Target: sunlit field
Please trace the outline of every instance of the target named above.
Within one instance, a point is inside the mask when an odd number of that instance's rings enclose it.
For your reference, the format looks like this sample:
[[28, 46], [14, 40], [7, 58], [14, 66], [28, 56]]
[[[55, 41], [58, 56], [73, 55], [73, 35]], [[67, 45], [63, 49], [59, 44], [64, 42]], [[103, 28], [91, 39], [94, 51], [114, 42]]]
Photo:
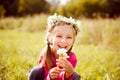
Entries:
[[[72, 50], [76, 53], [78, 61], [75, 71], [81, 75], [81, 80], [120, 80], [120, 30], [120, 18], [116, 19], [93, 19], [95, 20], [89, 19], [81, 19], [82, 22], [81, 27], [81, 32], [76, 36], [76, 40]], [[38, 60], [40, 52], [46, 45], [45, 38], [45, 32], [46, 20], [47, 16], [45, 15], [39, 16], [41, 15], [37, 15], [30, 17], [30, 16], [23, 18], [9, 18], [1, 19], [0, 22], [0, 72], [0, 80], [27, 80], [28, 74], [30, 69], [34, 66], [38, 65]]]

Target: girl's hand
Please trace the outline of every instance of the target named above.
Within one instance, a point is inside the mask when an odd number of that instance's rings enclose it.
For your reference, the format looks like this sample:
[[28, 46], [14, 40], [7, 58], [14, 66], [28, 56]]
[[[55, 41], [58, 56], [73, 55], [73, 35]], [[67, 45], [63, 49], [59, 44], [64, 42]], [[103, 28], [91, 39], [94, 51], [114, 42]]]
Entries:
[[55, 68], [50, 69], [49, 75], [52, 80], [55, 80], [58, 76], [61, 71], [65, 71], [64, 70], [57, 67], [53, 67]]
[[69, 78], [74, 72], [73, 66], [72, 65], [67, 59], [63, 58], [60, 58], [55, 61], [57, 61], [56, 65], [61, 68], [65, 69], [66, 74], [66, 78]]

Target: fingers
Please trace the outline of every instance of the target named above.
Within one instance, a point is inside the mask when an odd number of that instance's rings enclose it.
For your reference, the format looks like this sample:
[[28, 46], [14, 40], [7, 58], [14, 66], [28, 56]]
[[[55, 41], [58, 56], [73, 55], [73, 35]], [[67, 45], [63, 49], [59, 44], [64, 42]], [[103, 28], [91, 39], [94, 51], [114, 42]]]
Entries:
[[68, 66], [69, 66], [69, 61], [68, 60], [63, 58], [60, 58], [56, 60], [56, 62], [57, 60], [56, 65], [60, 67], [65, 68]]
[[51, 79], [56, 79], [61, 71], [62, 70], [57, 67], [55, 67], [51, 69], [49, 73]]
[[56, 64], [58, 67], [62, 67], [65, 71], [67, 75], [66, 74], [67, 77], [71, 75], [72, 73], [73, 75], [74, 70], [72, 65], [67, 59], [62, 58], [55, 60], [57, 61]]
[[64, 63], [68, 62], [69, 61], [65, 58], [58, 58], [60, 59], [56, 59], [56, 61], [60, 61]]
[[50, 74], [50, 76], [51, 79], [56, 79], [58, 75], [59, 74], [55, 74], [54, 73]]

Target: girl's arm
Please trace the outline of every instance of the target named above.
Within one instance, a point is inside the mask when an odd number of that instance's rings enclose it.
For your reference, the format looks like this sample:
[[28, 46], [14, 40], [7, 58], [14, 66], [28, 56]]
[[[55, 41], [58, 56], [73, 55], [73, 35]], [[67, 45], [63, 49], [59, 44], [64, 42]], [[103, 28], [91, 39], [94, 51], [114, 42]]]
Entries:
[[61, 58], [57, 59], [57, 65], [60, 67], [64, 68], [66, 73], [65, 72], [65, 77], [69, 80], [71, 80], [74, 73], [74, 69], [76, 65], [77, 61], [76, 57], [74, 53], [72, 53], [69, 55], [69, 59], [68, 60], [64, 58]]

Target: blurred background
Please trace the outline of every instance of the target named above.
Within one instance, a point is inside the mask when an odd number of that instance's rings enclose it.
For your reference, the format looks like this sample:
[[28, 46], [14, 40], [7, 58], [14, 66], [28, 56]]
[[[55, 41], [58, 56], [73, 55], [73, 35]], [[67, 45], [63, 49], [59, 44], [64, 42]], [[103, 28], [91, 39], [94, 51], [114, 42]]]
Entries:
[[27, 80], [28, 75], [31, 68], [38, 65], [38, 61], [40, 53], [41, 50], [46, 46], [45, 35], [46, 34], [47, 18], [49, 15], [53, 15], [55, 13], [68, 17], [72, 17], [76, 19], [81, 21], [81, 29], [80, 33], [76, 36], [76, 40], [74, 46], [73, 45], [73, 50], [76, 54], [78, 61], [75, 71], [81, 75], [81, 80], [120, 80], [120, 26], [120, 0], [0, 0], [0, 80]]
[[92, 1], [86, 0], [33, 0], [35, 1], [31, 0], [0, 0], [0, 15], [1, 17], [8, 16], [24, 16], [29, 14], [30, 15], [44, 13], [46, 14], [51, 13], [57, 12], [61, 14], [70, 17], [68, 16], [78, 17], [82, 16], [89, 17], [91, 18], [100, 16], [101, 17], [116, 17], [120, 16], [120, 1], [118, 0], [90, 0]]

